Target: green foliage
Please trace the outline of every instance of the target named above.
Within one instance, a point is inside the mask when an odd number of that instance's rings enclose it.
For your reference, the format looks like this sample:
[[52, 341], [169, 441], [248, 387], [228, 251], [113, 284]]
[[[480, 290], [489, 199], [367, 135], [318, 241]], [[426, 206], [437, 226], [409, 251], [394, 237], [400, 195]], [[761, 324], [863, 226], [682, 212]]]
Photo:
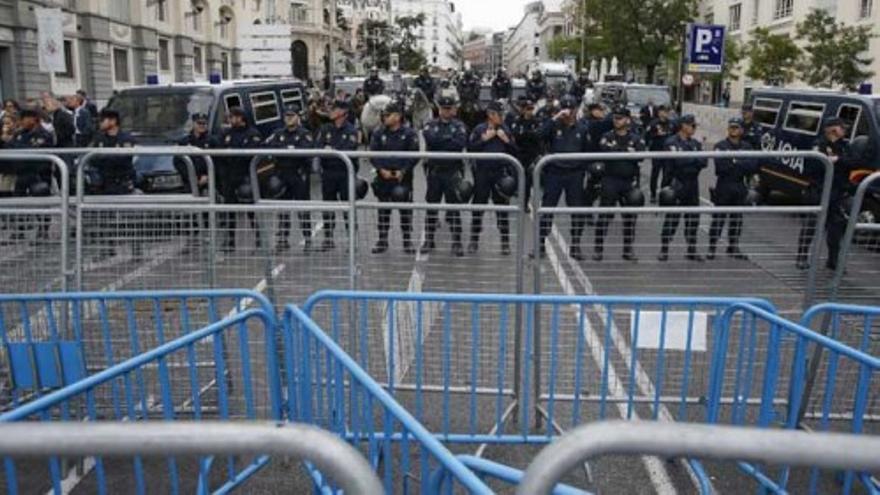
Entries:
[[860, 83], [872, 77], [874, 72], [865, 68], [873, 62], [873, 58], [866, 55], [871, 40], [874, 36], [871, 26], [862, 26], [848, 25], [837, 21], [824, 10], [815, 9], [800, 23], [796, 26], [797, 38], [805, 43], [803, 50], [806, 56], [798, 66], [801, 79], [813, 86], [832, 88], [840, 86], [852, 91], [856, 90]]
[[796, 69], [802, 51], [788, 35], [780, 34], [773, 34], [766, 28], [755, 28], [752, 38], [747, 45], [745, 51], [750, 63], [745, 75], [752, 79], [761, 81], [768, 85], [779, 85], [792, 82], [796, 76]]
[[401, 71], [416, 71], [426, 64], [427, 60], [424, 53], [418, 48], [417, 43], [418, 39], [416, 35], [416, 30], [424, 25], [425, 16], [422, 12], [415, 16], [398, 17], [395, 21], [397, 27], [396, 40], [393, 46], [393, 51], [399, 55], [399, 63]]
[[559, 36], [551, 40], [548, 48], [548, 52], [551, 59], [556, 60], [562, 60], [566, 55], [578, 57], [578, 65], [582, 67], [582, 61], [579, 60], [581, 49], [581, 39], [578, 37], [565, 37]]
[[724, 53], [724, 62], [721, 73], [712, 75], [708, 78], [715, 83], [733, 80], [738, 80], [740, 76], [739, 72], [741, 63], [746, 56], [745, 49], [736, 40], [728, 38], [725, 42]]
[[417, 29], [424, 25], [425, 19], [424, 13], [416, 16], [397, 17], [393, 27], [382, 21], [367, 20], [361, 27], [358, 33], [358, 50], [365, 54], [368, 59], [380, 69], [390, 70], [390, 53], [397, 53], [399, 57], [399, 66], [402, 71], [416, 71], [426, 63], [425, 55], [417, 46], [418, 39], [416, 33]]
[[360, 27], [357, 34], [358, 44], [357, 49], [367, 57], [371, 63], [381, 69], [389, 70], [391, 47], [389, 41], [391, 30], [389, 25], [385, 21], [366, 20]]

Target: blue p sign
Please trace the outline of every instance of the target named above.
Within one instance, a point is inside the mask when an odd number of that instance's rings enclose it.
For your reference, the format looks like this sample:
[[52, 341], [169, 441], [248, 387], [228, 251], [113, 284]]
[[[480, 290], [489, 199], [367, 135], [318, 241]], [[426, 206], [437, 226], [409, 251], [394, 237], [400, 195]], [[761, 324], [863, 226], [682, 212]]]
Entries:
[[725, 33], [725, 27], [717, 25], [699, 25], [693, 24], [689, 26], [687, 51], [688, 55], [688, 72], [720, 72], [723, 64], [723, 57]]

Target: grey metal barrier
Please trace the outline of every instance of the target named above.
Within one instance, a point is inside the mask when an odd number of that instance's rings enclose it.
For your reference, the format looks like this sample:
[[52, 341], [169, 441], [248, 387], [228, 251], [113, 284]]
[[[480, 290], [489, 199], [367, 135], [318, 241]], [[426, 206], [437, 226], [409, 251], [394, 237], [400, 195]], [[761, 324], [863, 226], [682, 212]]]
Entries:
[[554, 486], [568, 473], [588, 460], [607, 455], [651, 455], [665, 458], [686, 457], [731, 461], [752, 461], [769, 464], [869, 472], [880, 470], [880, 438], [876, 437], [831, 433], [812, 433], [797, 431], [781, 431], [768, 429], [651, 422], [607, 422], [585, 425], [572, 431], [541, 451], [528, 467], [524, 479], [517, 489], [518, 494], [550, 494]]
[[72, 273], [69, 266], [70, 232], [68, 210], [70, 201], [69, 194], [69, 171], [66, 163], [58, 157], [41, 149], [42, 153], [3, 152], [0, 156], [0, 162], [47, 162], [58, 169], [57, 193], [51, 192], [56, 184], [53, 178], [47, 196], [29, 197], [12, 197], [0, 198], [0, 222], [3, 226], [3, 237], [0, 241], [4, 251], [0, 256], [0, 271], [5, 290], [23, 292], [42, 292], [58, 290], [68, 291], [69, 278]]
[[[849, 209], [846, 227], [841, 241], [840, 250], [833, 279], [830, 285], [829, 301], [837, 301], [840, 296], [841, 286], [847, 273], [848, 266], [852, 273], [870, 281], [877, 281], [880, 274], [877, 269], [880, 264], [880, 256], [869, 252], [880, 249], [880, 219], [876, 219], [872, 222], [863, 222], [862, 212], [869, 190], [873, 188], [880, 188], [880, 172], [876, 172], [862, 180], [853, 197], [852, 203]], [[864, 233], [865, 238], [864, 249], [858, 253], [859, 260], [852, 256], [853, 246], [856, 242], [858, 233]], [[852, 297], [844, 297], [848, 302], [865, 303], [876, 302], [876, 295], [869, 292], [867, 296], [873, 300], [860, 302], [858, 293]]]
[[[240, 456], [261, 455], [290, 456], [310, 463], [346, 493], [367, 494], [383, 494], [382, 485], [371, 466], [357, 450], [331, 433], [307, 425], [297, 424], [207, 422], [175, 422], [67, 423], [36, 423], [20, 424], [12, 423], [0, 425], [0, 457], [68, 457], [91, 456], [131, 457], [210, 456], [222, 454]], [[276, 473], [273, 477], [273, 491], [292, 483], [293, 473], [288, 471], [284, 480]], [[257, 472], [250, 474], [251, 480], [257, 479], [262, 475]], [[307, 491], [311, 488], [304, 484], [298, 490]]]

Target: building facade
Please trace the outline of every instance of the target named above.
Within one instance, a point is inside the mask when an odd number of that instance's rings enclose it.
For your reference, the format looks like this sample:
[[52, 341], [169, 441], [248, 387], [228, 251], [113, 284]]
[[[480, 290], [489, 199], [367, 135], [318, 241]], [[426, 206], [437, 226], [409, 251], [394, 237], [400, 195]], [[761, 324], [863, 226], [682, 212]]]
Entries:
[[418, 33], [419, 39], [419, 47], [426, 56], [428, 64], [442, 68], [457, 68], [461, 66], [463, 61], [463, 38], [461, 14], [456, 11], [455, 4], [448, 0], [392, 0], [392, 18], [415, 16], [419, 14], [425, 14], [425, 23]]
[[353, 63], [358, 66], [354, 72], [363, 72], [364, 60], [354, 60], [358, 49], [358, 42], [361, 37], [360, 32], [364, 27], [367, 21], [386, 22], [389, 26], [393, 24], [392, 7], [392, 0], [336, 0], [337, 9], [349, 28], [345, 35], [343, 46], [346, 52], [352, 55]]
[[466, 67], [467, 67], [484, 74], [490, 69], [489, 65], [490, 61], [490, 52], [491, 46], [486, 35], [474, 34], [468, 37], [470, 38], [464, 43], [463, 52]]
[[[145, 83], [147, 76], [157, 75], [161, 83], [206, 80], [211, 73], [217, 73], [227, 79], [239, 76], [239, 53], [236, 46], [238, 28], [245, 10], [254, 7], [253, 0], [66, 0], [20, 1], [0, 0], [0, 90], [2, 96], [22, 99], [37, 96], [45, 90], [60, 94], [69, 94], [81, 88], [99, 102], [107, 101], [114, 90]], [[41, 7], [57, 7], [63, 10], [64, 53], [67, 68], [62, 72], [50, 73], [40, 71], [38, 65], [36, 20], [34, 9]]]
[[536, 69], [541, 63], [551, 61], [548, 48], [554, 37], [562, 36], [566, 21], [561, 9], [561, 3], [546, 0], [533, 2], [526, 5], [522, 19], [509, 33], [504, 43], [504, 54], [503, 58], [509, 72], [513, 74], [525, 75]]
[[507, 36], [507, 32], [496, 32], [491, 35], [491, 43], [489, 47], [489, 52], [488, 71], [495, 74], [500, 68], [505, 67], [504, 56], [504, 42]]
[[[750, 41], [753, 29], [760, 27], [767, 28], [774, 34], [786, 34], [794, 37], [796, 25], [803, 20], [813, 9], [824, 8], [840, 22], [856, 25], [877, 26], [880, 21], [880, 4], [874, 0], [726, 0], [707, 0], [709, 14], [713, 22], [728, 26], [728, 37], [743, 46]], [[763, 86], [763, 82], [749, 80], [744, 74], [748, 66], [748, 60], [743, 60], [739, 71], [740, 77], [738, 81], [731, 81], [732, 100], [736, 102], [743, 101], [746, 89]], [[873, 38], [870, 43], [869, 55], [874, 59], [870, 68], [875, 74], [871, 82], [876, 93], [880, 87], [880, 38]], [[790, 87], [803, 87], [805, 83], [796, 80]]]

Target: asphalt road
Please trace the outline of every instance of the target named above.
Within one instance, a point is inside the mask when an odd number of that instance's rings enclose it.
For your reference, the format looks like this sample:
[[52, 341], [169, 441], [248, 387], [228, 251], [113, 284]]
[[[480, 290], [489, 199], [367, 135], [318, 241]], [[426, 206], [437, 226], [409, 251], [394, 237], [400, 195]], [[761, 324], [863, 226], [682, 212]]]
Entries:
[[[209, 239], [199, 214], [157, 214], [149, 212], [128, 216], [109, 227], [90, 214], [86, 219], [83, 284], [85, 290], [200, 288], [217, 287], [251, 288], [270, 295], [276, 304], [299, 303], [316, 290], [348, 287], [347, 233], [337, 212], [334, 250], [304, 253], [305, 244], [294, 215], [290, 251], [275, 251], [277, 214], [261, 214], [258, 219], [267, 242], [257, 247], [255, 232], [244, 215], [238, 215], [236, 250], [214, 257], [207, 248]], [[526, 261], [525, 290], [532, 289], [535, 263], [540, 263], [540, 284], [545, 294], [747, 296], [768, 299], [783, 314], [795, 318], [801, 313], [807, 273], [794, 268], [794, 260], [800, 220], [791, 214], [746, 215], [741, 245], [749, 260], [732, 260], [724, 254], [726, 234], [722, 238], [719, 258], [702, 264], [684, 260], [685, 245], [680, 226], [668, 263], [656, 260], [663, 217], [649, 212], [637, 218], [636, 243], [637, 264], [621, 260], [621, 218], [612, 221], [603, 262], [591, 261], [594, 226], [588, 226], [582, 244], [588, 260], [580, 262], [569, 257], [569, 218], [559, 217], [549, 238], [547, 259]], [[515, 254], [502, 256], [494, 213], [486, 213], [479, 251], [460, 258], [452, 254], [449, 222], [438, 230], [436, 250], [428, 254], [404, 254], [398, 214], [392, 216], [391, 250], [384, 254], [369, 253], [376, 240], [377, 212], [367, 209], [359, 214], [357, 236], [358, 288], [388, 291], [513, 293], [516, 289]], [[591, 482], [581, 473], [574, 473], [569, 481], [605, 493], [692, 493], [695, 485], [683, 463], [643, 458], [639, 463], [611, 457], [590, 465]], [[49, 230], [49, 241], [33, 243], [36, 231], [23, 229], [25, 240], [9, 239], [16, 229], [8, 229], [0, 236], [7, 242], [0, 254], [0, 282], [7, 293], [61, 289], [57, 220]], [[513, 355], [495, 352], [504, 338], [492, 329], [499, 328], [498, 314], [483, 314], [479, 343], [466, 335], [458, 336], [448, 351], [457, 358], [449, 363], [452, 382], [467, 385], [472, 364], [469, 351], [478, 345], [478, 382], [491, 383], [500, 362], [504, 362], [509, 387]], [[876, 275], [880, 253], [858, 246], [838, 298], [850, 302], [876, 304], [880, 293]], [[428, 315], [434, 330], [424, 337], [426, 379], [442, 381], [442, 359], [433, 354], [444, 348], [441, 310], [436, 309]], [[706, 467], [718, 491], [739, 492], [750, 483], [733, 465], [712, 463]], [[367, 369], [382, 381], [387, 381], [387, 342], [371, 331]], [[485, 456], [523, 468], [535, 452], [533, 448], [489, 447]], [[560, 311], [558, 349], [575, 346], [578, 324], [577, 310]], [[623, 387], [630, 381], [627, 357], [618, 350], [630, 348], [628, 332], [622, 332], [622, 346], [612, 353], [611, 363]], [[478, 401], [478, 424], [481, 429], [491, 427], [498, 412], [493, 398]], [[316, 246], [331, 229], [319, 211], [310, 211]], [[414, 354], [398, 353], [399, 379], [412, 380]], [[443, 410], [431, 407], [421, 418], [433, 432], [443, 428]], [[452, 403], [452, 425], [464, 428], [468, 421], [468, 405]], [[699, 250], [706, 255], [711, 216], [701, 215], [699, 227]], [[825, 297], [832, 273], [819, 268], [817, 301]], [[574, 359], [560, 359], [555, 373], [560, 377], [574, 376]], [[416, 212], [413, 240], [417, 248], [423, 238], [424, 212]], [[368, 327], [388, 329], [378, 308], [371, 310]], [[581, 361], [596, 377], [600, 366], [596, 355], [587, 353]], [[637, 357], [643, 368], [653, 370], [657, 357], [646, 353]], [[711, 169], [701, 176], [702, 196], [707, 199], [712, 175]], [[616, 405], [605, 412], [607, 419], [627, 416], [626, 409]], [[557, 421], [571, 425], [571, 411], [559, 405]], [[424, 179], [419, 168], [416, 178], [415, 198], [424, 196]], [[533, 246], [530, 216], [525, 231], [526, 256]], [[634, 413], [645, 419], [658, 412], [647, 406], [638, 406]], [[804, 487], [805, 476], [800, 473], [793, 477], [792, 492]], [[457, 324], [469, 328], [465, 310], [452, 316]], [[140, 254], [131, 249], [132, 239], [148, 240]], [[579, 419], [583, 421], [600, 418], [592, 405]], [[251, 485], [252, 493], [269, 492], [275, 484]], [[270, 471], [264, 479], [285, 480], [284, 470]], [[467, 243], [472, 218], [470, 213], [462, 214]], [[688, 419], [701, 420], [702, 408], [688, 408]], [[617, 327], [629, 329], [625, 315], [614, 314]], [[664, 376], [667, 385], [678, 378], [673, 367]], [[706, 374], [705, 362], [692, 370], [695, 377]], [[823, 477], [824, 487], [834, 487], [833, 475]], [[648, 384], [656, 385], [658, 376], [647, 372]], [[402, 402], [412, 408], [412, 398], [401, 393]], [[107, 244], [115, 247], [112, 255], [100, 252]], [[643, 166], [643, 184], [647, 184], [649, 166]], [[320, 195], [317, 182], [312, 187], [313, 198]], [[116, 241], [105, 244], [102, 232]], [[456, 445], [456, 452], [471, 451]], [[675, 410], [671, 417], [683, 420]]]

